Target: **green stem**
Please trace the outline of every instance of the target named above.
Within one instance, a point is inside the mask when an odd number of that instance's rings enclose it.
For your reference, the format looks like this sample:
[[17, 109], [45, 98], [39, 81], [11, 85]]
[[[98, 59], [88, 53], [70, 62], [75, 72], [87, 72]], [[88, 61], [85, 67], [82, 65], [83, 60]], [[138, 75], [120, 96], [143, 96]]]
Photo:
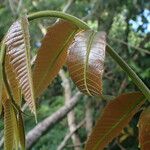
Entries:
[[2, 41], [1, 45], [0, 58], [0, 102], [2, 98], [3, 81], [3, 66], [5, 51], [5, 45]]
[[[150, 91], [147, 87], [137, 75], [129, 66], [115, 51], [116, 50], [113, 50], [107, 43], [107, 51], [109, 54], [117, 63], [127, 74], [133, 81], [138, 87], [148, 100], [150, 101]], [[73, 16], [66, 13], [61, 12], [57, 11], [39, 11], [41, 12], [34, 13], [28, 16], [29, 21], [40, 18], [45, 17], [56, 17], [68, 20], [69, 21], [70, 21], [80, 28], [86, 30], [90, 29], [90, 28], [86, 23], [79, 19]]]
[[137, 86], [149, 101], [150, 101], [150, 91], [144, 83], [132, 69], [117, 53], [113, 49], [108, 43], [107, 45], [107, 51], [109, 54], [117, 63], [127, 74]]
[[57, 11], [50, 11], [46, 10], [48, 11], [41, 11], [34, 13], [33, 13], [29, 15], [28, 14], [28, 19], [29, 21], [40, 18], [45, 17], [55, 17], [64, 19], [69, 21], [73, 23], [79, 27], [79, 28], [84, 29], [90, 29], [90, 28], [86, 23], [74, 16], [70, 15], [69, 14]]

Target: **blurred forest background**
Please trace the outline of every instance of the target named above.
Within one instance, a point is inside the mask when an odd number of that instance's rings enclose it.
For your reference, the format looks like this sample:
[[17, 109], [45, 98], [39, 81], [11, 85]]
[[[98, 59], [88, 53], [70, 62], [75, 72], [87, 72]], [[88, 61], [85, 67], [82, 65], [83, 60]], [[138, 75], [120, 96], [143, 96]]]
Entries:
[[[27, 14], [43, 10], [54, 10], [63, 11], [73, 15], [87, 22], [92, 29], [102, 31], [106, 31], [109, 38], [109, 43], [119, 54], [135, 71], [145, 83], [150, 87], [150, 1], [146, 0], [0, 0], [0, 42], [10, 26], [17, 18], [23, 14]], [[35, 150], [82, 150], [89, 134], [90, 134], [91, 130], [95, 123], [96, 119], [101, 113], [104, 106], [108, 103], [105, 99], [94, 98], [86, 96], [80, 93], [71, 80], [67, 71], [65, 66], [59, 73], [59, 74], [41, 97], [37, 101], [38, 124], [36, 124], [28, 109], [24, 104], [23, 108], [26, 115], [24, 115], [28, 149]], [[108, 55], [106, 55], [105, 70], [103, 78], [103, 93], [112, 97], [120, 94], [126, 92], [138, 90], [135, 86], [122, 70]], [[134, 117], [128, 126], [123, 130], [121, 134], [110, 143], [106, 149], [111, 150], [138, 150], [138, 136], [137, 123], [140, 111]], [[32, 56], [36, 54], [37, 50], [41, 44], [40, 42], [46, 31], [46, 28], [55, 22], [56, 18], [47, 18], [34, 21], [30, 23], [31, 46]], [[2, 117], [0, 117], [0, 149], [2, 150], [3, 142], [3, 128]], [[69, 103], [69, 99], [75, 99], [75, 103]], [[69, 114], [67, 116], [68, 110], [71, 110]], [[72, 105], [69, 109], [69, 104]]]

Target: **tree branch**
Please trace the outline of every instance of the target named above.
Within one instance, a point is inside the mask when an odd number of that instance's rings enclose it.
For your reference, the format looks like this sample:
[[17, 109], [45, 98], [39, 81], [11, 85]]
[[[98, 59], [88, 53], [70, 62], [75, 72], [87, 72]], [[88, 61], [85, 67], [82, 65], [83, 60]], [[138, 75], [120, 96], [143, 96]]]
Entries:
[[81, 96], [81, 94], [82, 93], [78, 92], [71, 98], [70, 102], [61, 107], [61, 108], [50, 116], [46, 118], [41, 122], [36, 125], [31, 131], [29, 131], [26, 137], [27, 141], [27, 149], [29, 149], [39, 140], [42, 135], [43, 135], [49, 130], [57, 123], [61, 121], [69, 112], [70, 111], [74, 108], [79, 100], [79, 96]]
[[91, 133], [93, 125], [93, 114], [92, 116], [93, 112], [92, 101], [90, 97], [88, 97], [88, 99], [85, 105], [85, 118], [86, 124], [85, 125], [87, 133], [88, 136], [90, 133]]
[[68, 2], [63, 9], [62, 12], [67, 12], [68, 10], [75, 1], [76, 0], [68, 0]]
[[57, 149], [58, 150], [63, 150], [63, 149], [67, 143], [67, 142], [74, 133], [81, 127], [82, 127], [85, 122], [85, 120], [82, 120], [76, 127], [74, 130], [74, 131], [71, 132], [66, 135], [64, 139], [60, 144]]

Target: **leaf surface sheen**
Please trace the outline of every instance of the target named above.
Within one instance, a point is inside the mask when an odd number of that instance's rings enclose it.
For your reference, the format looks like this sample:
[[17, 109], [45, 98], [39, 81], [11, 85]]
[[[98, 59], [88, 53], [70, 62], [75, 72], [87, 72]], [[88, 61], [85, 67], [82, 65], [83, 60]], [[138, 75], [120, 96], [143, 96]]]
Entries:
[[35, 93], [35, 97], [39, 97], [41, 94], [47, 87], [52, 81], [58, 73], [60, 69], [64, 64], [66, 62], [67, 52], [69, 46], [73, 39], [74, 35], [78, 32], [79, 28], [71, 23], [67, 21], [62, 21], [63, 20], [60, 21], [49, 27], [48, 26], [47, 32], [45, 36], [42, 41], [42, 44], [39, 50], [38, 51], [37, 56], [34, 67], [33, 72], [33, 77]]
[[102, 76], [104, 68], [105, 51], [106, 41], [106, 36], [105, 32], [99, 32], [97, 33], [93, 31], [87, 30], [89, 31], [83, 31], [79, 33], [75, 36], [74, 42], [72, 44], [69, 49], [69, 53], [67, 59], [67, 61], [68, 69], [72, 79], [80, 90], [84, 93], [88, 95], [98, 96], [102, 94]]
[[86, 145], [85, 150], [103, 150], [112, 139], [119, 135], [119, 134], [122, 130], [129, 122], [132, 118], [134, 114], [138, 111], [140, 107], [143, 103], [144, 101], [144, 97], [141, 93], [137, 92], [132, 93], [124, 94], [123, 94], [111, 101], [110, 101], [104, 109], [104, 110], [101, 116], [98, 120], [88, 140]]
[[[9, 62], [12, 66], [12, 68], [16, 76], [16, 78], [18, 81], [23, 94], [24, 94], [24, 98], [29, 106], [31, 111], [35, 114], [36, 114], [36, 110], [35, 106], [34, 95], [33, 87], [31, 70], [30, 61], [30, 45], [29, 38], [28, 21], [26, 17], [24, 17], [19, 20], [13, 23], [5, 37], [5, 43], [7, 48], [6, 51], [6, 57], [10, 58], [9, 59]], [[7, 70], [6, 71], [7, 73]]]
[[139, 122], [139, 139], [141, 150], [149, 150], [150, 148], [150, 105], [148, 108], [143, 111], [140, 117]]

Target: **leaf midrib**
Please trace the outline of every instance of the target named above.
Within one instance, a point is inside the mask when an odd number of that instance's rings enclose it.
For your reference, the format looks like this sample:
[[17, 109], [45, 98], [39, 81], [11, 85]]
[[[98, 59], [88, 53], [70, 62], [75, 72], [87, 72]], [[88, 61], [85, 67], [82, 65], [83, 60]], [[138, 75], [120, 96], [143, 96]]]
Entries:
[[88, 42], [86, 43], [88, 43], [86, 51], [86, 58], [84, 66], [84, 82], [85, 88], [88, 94], [92, 96], [92, 95], [88, 88], [87, 83], [87, 70], [89, 61], [89, 57], [93, 42], [96, 32], [93, 31], [89, 37]]
[[33, 84], [32, 79], [30, 75], [31, 75], [31, 71], [30, 58], [30, 47], [29, 34], [28, 32], [29, 30], [27, 25], [24, 24], [29, 22], [26, 21], [28, 21], [27, 18], [23, 17], [25, 18], [21, 18], [21, 26], [23, 33], [24, 36], [22, 37], [24, 38], [25, 50], [26, 61], [27, 63], [26, 62], [27, 68], [27, 73], [29, 81], [30, 89], [33, 104], [32, 108], [33, 106], [33, 111], [31, 107], [31, 109], [35, 115], [36, 118], [36, 114], [35, 99], [34, 95]]
[[[51, 71], [54, 66], [55, 60], [57, 60], [57, 59], [65, 48], [68, 43], [70, 40], [75, 34], [79, 29], [78, 28], [74, 30], [66, 40], [63, 45], [61, 49], [60, 50], [59, 52], [57, 48], [57, 52], [59, 53], [56, 54], [51, 63], [49, 66], [49, 67], [46, 72], [43, 76], [42, 79], [40, 79], [39, 85], [38, 83], [36, 90], [37, 88], [36, 93], [37, 93], [40, 88], [41, 83], [43, 82], [48, 73], [49, 71], [50, 73], [50, 69]], [[37, 95], [39, 94], [34, 94]]]

